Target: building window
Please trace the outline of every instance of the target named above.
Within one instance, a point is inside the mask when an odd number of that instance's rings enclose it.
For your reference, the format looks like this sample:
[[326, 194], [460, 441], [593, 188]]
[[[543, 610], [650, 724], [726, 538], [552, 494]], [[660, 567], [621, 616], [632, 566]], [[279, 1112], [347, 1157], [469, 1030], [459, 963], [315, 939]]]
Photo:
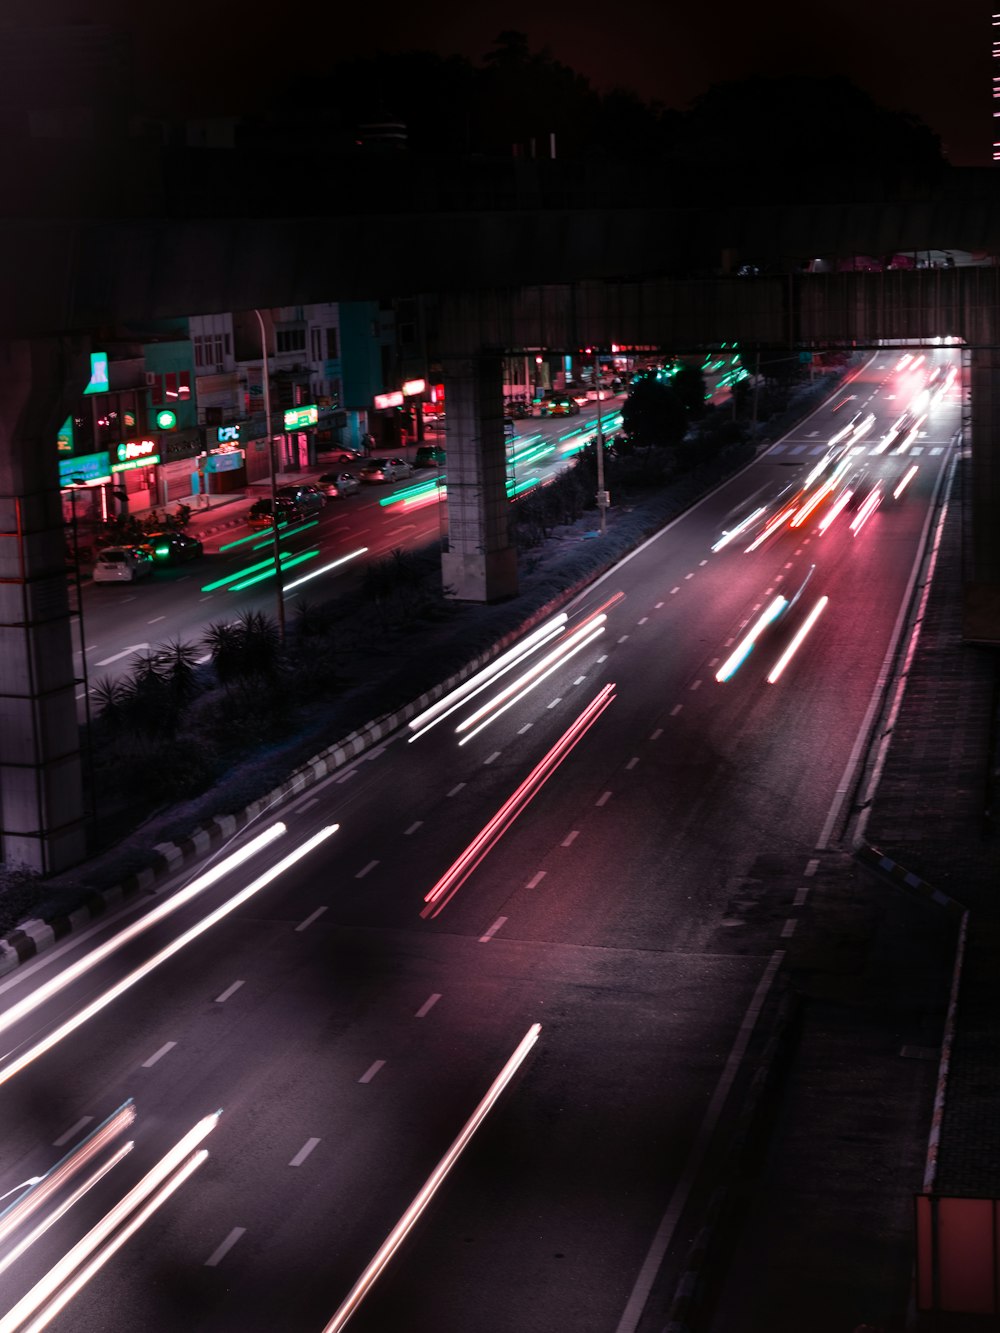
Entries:
[[160, 375], [155, 375], [150, 384], [150, 400], [153, 406], [164, 405], [170, 406], [190, 401], [191, 390], [190, 381], [190, 371], [170, 372]]
[[314, 327], [310, 331], [310, 359], [314, 362], [319, 362], [323, 360], [322, 341], [322, 330]]
[[231, 335], [227, 332], [195, 335], [193, 339], [194, 363], [196, 368], [216, 369], [222, 367], [225, 357], [231, 353]]
[[304, 327], [276, 329], [276, 352], [280, 354], [285, 353], [304, 352], [306, 344], [306, 331]]
[[338, 333], [338, 329], [334, 327], [326, 329], [327, 339], [327, 359], [332, 360], [337, 359], [339, 355]]

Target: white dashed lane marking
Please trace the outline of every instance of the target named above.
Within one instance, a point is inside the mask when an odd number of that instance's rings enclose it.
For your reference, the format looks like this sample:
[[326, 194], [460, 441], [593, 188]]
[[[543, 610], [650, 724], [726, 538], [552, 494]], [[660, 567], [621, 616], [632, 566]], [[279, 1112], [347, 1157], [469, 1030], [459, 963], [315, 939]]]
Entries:
[[508, 919], [506, 916], [500, 916], [493, 924], [483, 935], [479, 937], [479, 942], [484, 943], [489, 942], [494, 935], [501, 929]]
[[534, 875], [531, 880], [527, 881], [526, 887], [530, 889], [536, 888], [546, 874], [547, 871], [541, 870]]
[[605, 791], [597, 800], [594, 804], [598, 807], [604, 806], [611, 797], [611, 791]]
[[358, 1081], [363, 1084], [371, 1082], [385, 1064], [385, 1060], [375, 1060]]
[[238, 980], [234, 982], [216, 998], [215, 1003], [223, 1003], [227, 1000], [244, 984], [243, 980]]
[[379, 864], [379, 860], [372, 860], [356, 874], [355, 878], [359, 879], [364, 877]]
[[423, 1019], [441, 997], [441, 993], [432, 993], [416, 1013], [415, 1017]]
[[561, 843], [562, 848], [569, 847], [575, 840], [578, 836], [580, 830], [572, 830]]
[[320, 1139], [316, 1137], [308, 1138], [298, 1153], [293, 1157], [289, 1163], [289, 1167], [297, 1167], [301, 1165], [311, 1153], [319, 1143]]
[[234, 1227], [226, 1238], [205, 1262], [206, 1267], [216, 1267], [229, 1251], [245, 1233], [245, 1227]]
[[164, 1056], [176, 1046], [176, 1043], [171, 1041], [166, 1043], [142, 1064], [142, 1068], [151, 1068]]
[[327, 906], [322, 906], [316, 909], [295, 928], [295, 932], [301, 932], [305, 930], [327, 910]]

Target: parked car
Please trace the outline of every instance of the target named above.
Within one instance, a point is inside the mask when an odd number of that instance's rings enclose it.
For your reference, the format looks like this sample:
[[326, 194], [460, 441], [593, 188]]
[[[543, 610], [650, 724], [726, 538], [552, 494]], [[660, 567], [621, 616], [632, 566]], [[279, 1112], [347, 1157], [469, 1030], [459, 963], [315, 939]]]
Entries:
[[296, 483], [279, 487], [277, 493], [279, 498], [288, 499], [297, 505], [305, 513], [314, 513], [324, 506], [326, 498], [325, 493], [317, 486], [311, 483]]
[[445, 413], [438, 414], [426, 414], [424, 419], [425, 429], [434, 432], [444, 432], [447, 428], [447, 422]]
[[417, 468], [433, 466], [444, 466], [446, 459], [446, 451], [442, 446], [424, 444], [417, 447], [414, 461]]
[[364, 460], [361, 452], [345, 448], [336, 448], [321, 451], [323, 461], [339, 464], [359, 465]]
[[153, 559], [146, 550], [133, 546], [106, 547], [98, 553], [94, 566], [92, 576], [95, 583], [107, 583], [134, 582], [150, 574], [153, 569]]
[[360, 491], [360, 483], [357, 477], [351, 472], [331, 472], [323, 474], [319, 477], [317, 485], [328, 498], [342, 498]]
[[201, 541], [180, 531], [160, 531], [146, 534], [142, 547], [152, 558], [155, 565], [174, 565], [201, 556], [203, 552], [203, 545]]
[[[265, 497], [256, 501], [247, 512], [246, 521], [251, 528], [260, 529], [273, 527], [272, 508], [271, 497]], [[279, 526], [295, 522], [303, 518], [303, 512], [295, 502], [279, 495], [277, 503], [277, 518]]]
[[405, 460], [398, 458], [373, 458], [365, 462], [358, 474], [362, 482], [371, 483], [389, 483], [412, 476], [413, 468], [411, 464]]
[[540, 412], [542, 416], [570, 416], [578, 414], [580, 410], [579, 404], [571, 397], [558, 397], [541, 401]]

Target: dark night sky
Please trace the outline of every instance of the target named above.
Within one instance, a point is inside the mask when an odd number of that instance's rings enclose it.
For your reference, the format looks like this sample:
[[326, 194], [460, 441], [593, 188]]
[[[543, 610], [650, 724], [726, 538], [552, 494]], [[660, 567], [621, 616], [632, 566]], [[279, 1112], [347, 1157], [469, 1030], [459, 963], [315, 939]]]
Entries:
[[854, 8], [805, 0], [681, 0], [636, 0], [597, 7], [570, 0], [542, 0], [523, 6], [491, 0], [304, 0], [285, 6], [236, 5], [215, 0], [167, 0], [161, 5], [116, 0], [32, 0], [33, 22], [107, 22], [132, 30], [144, 72], [141, 82], [170, 108], [184, 101], [194, 113], [252, 106], [258, 84], [278, 70], [310, 78], [340, 58], [416, 48], [466, 56], [478, 63], [501, 29], [526, 32], [532, 51], [545, 48], [603, 92], [617, 85], [679, 110], [714, 83], [751, 74], [845, 74], [887, 109], [914, 112], [939, 135], [951, 160], [958, 165], [986, 165], [992, 154], [991, 56], [993, 6], [982, 0], [870, 0]]

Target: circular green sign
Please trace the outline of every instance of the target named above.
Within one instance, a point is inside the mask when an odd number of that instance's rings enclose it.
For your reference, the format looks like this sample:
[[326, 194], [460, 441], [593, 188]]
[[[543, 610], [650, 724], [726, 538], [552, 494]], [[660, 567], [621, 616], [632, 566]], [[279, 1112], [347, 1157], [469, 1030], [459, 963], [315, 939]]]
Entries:
[[170, 410], [160, 410], [156, 416], [156, 423], [158, 428], [162, 430], [170, 430], [175, 428], [177, 421], [176, 414]]

